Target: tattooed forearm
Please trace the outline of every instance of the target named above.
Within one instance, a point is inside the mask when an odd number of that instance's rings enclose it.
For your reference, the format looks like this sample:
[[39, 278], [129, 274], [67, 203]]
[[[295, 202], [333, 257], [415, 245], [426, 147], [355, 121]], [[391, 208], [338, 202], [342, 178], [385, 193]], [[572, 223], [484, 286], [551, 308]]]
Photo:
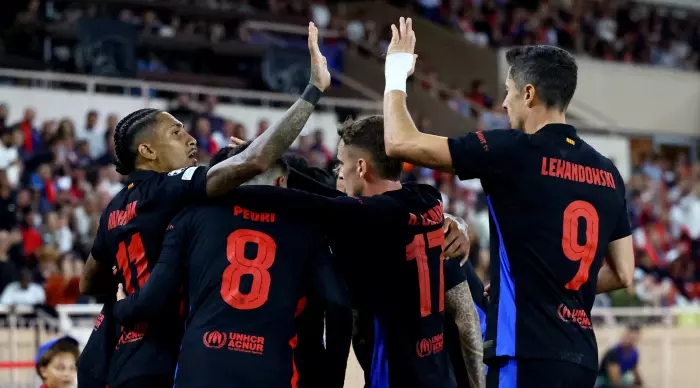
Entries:
[[270, 127], [253, 141], [243, 152], [220, 163], [210, 169], [207, 178], [207, 192], [209, 196], [220, 195], [227, 192], [266, 170], [278, 159], [284, 154], [299, 134], [314, 110], [315, 105], [300, 98], [285, 113], [282, 118]]
[[448, 311], [452, 316], [458, 328], [463, 356], [468, 374], [471, 388], [480, 388], [485, 387], [485, 370], [483, 362], [483, 345], [482, 341], [479, 317], [474, 304], [468, 283], [465, 281], [445, 293], [445, 304]]

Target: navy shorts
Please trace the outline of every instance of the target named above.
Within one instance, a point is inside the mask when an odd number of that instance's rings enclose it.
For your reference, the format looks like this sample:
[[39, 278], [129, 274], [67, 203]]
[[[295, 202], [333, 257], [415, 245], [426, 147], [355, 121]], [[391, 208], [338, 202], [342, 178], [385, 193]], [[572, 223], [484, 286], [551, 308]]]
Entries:
[[531, 388], [536, 387], [559, 388], [593, 388], [596, 383], [597, 372], [577, 364], [561, 360], [541, 359], [526, 359], [496, 358], [488, 362], [487, 388]]

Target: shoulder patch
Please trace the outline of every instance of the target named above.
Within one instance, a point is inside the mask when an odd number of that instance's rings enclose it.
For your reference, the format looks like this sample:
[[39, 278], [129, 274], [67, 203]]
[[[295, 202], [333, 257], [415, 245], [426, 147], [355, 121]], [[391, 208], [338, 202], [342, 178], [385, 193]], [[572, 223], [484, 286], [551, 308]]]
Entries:
[[168, 173], [167, 175], [170, 176], [175, 176], [181, 173], [186, 170], [186, 168], [182, 168], [180, 169], [174, 170]]
[[197, 170], [199, 166], [195, 166], [187, 168], [181, 179], [184, 180], [191, 180], [194, 175], [195, 171]]

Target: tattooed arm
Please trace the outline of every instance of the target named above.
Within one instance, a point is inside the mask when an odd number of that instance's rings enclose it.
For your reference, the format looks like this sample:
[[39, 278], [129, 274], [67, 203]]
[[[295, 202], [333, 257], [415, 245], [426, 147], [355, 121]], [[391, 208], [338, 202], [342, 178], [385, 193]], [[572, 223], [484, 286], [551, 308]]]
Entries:
[[474, 304], [468, 283], [465, 281], [445, 293], [445, 305], [448, 311], [453, 317], [459, 332], [461, 348], [471, 388], [481, 388], [485, 387], [485, 370], [483, 362], [483, 347], [479, 317]]
[[301, 97], [285, 112], [284, 116], [253, 141], [245, 151], [226, 160], [209, 169], [207, 176], [207, 184], [206, 188], [208, 196], [216, 196], [227, 192], [266, 170], [279, 158], [284, 154], [302, 130], [313, 111], [321, 93], [330, 85], [330, 74], [327, 67], [326, 58], [321, 54], [318, 44], [318, 30], [312, 22], [309, 26], [308, 46], [311, 58], [311, 75], [310, 84]]

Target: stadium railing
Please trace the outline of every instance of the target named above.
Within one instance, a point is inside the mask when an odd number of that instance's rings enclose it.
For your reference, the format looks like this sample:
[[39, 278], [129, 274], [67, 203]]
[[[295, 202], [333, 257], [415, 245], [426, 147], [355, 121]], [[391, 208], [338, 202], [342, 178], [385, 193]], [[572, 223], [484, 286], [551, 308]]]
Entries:
[[[643, 326], [639, 347], [640, 357], [640, 369], [646, 387], [657, 388], [676, 388], [695, 387], [700, 375], [700, 370], [696, 366], [697, 356], [700, 352], [700, 307], [688, 308], [616, 308], [594, 309], [592, 314], [599, 350], [601, 355], [611, 346], [616, 344], [627, 325], [634, 323]], [[98, 304], [83, 305], [60, 305], [56, 307], [57, 318], [30, 307], [18, 307], [0, 306], [0, 387], [23, 387], [36, 386], [36, 375], [33, 361], [39, 345], [45, 341], [63, 335], [72, 335], [84, 345], [88, 339], [102, 306]], [[348, 368], [348, 381], [361, 381], [358, 367], [353, 361]], [[355, 388], [355, 384], [350, 384], [348, 388]]]

